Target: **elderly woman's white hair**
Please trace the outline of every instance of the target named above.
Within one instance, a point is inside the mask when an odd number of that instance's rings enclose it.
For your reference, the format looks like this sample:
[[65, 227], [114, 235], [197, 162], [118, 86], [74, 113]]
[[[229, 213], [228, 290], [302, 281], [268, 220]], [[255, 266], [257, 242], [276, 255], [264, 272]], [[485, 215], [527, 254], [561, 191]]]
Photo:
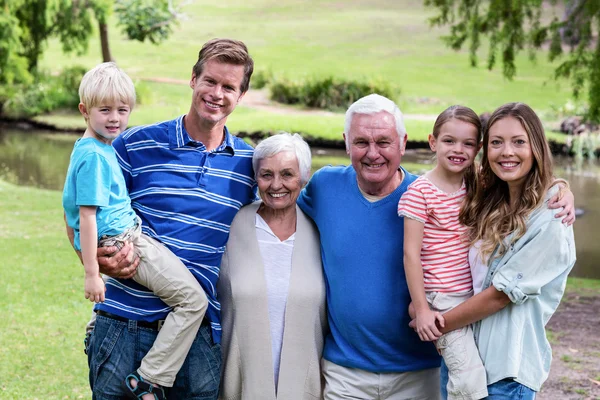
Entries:
[[390, 113], [394, 117], [396, 124], [396, 128], [399, 137], [402, 141], [406, 135], [406, 131], [403, 119], [403, 114], [395, 103], [391, 100], [383, 96], [376, 94], [371, 94], [361, 98], [352, 104], [348, 109], [345, 115], [345, 129], [346, 147], [349, 148], [349, 135], [352, 119], [355, 114], [374, 114], [383, 111]]
[[284, 132], [269, 137], [260, 142], [255, 148], [252, 160], [252, 164], [256, 175], [258, 171], [258, 166], [260, 161], [265, 158], [271, 157], [281, 152], [290, 152], [294, 153], [298, 161], [301, 181], [303, 185], [308, 182], [311, 170], [311, 152], [308, 145], [299, 134], [292, 134]]

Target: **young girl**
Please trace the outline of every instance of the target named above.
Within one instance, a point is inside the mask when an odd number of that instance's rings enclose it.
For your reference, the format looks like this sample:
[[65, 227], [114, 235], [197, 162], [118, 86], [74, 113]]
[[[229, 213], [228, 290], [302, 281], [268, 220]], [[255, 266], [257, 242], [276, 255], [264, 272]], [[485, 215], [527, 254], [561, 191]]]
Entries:
[[552, 158], [541, 122], [532, 109], [523, 103], [509, 103], [497, 109], [491, 116], [483, 138], [484, 149], [481, 170], [481, 179], [473, 197], [461, 212], [460, 221], [468, 227], [469, 236], [475, 248], [472, 267], [484, 275], [481, 292], [444, 315], [445, 326], [440, 330], [444, 333], [479, 321], [474, 327], [475, 336], [487, 374], [489, 399], [533, 399], [548, 376], [551, 362], [551, 349], [545, 334], [545, 325], [557, 308], [564, 292], [567, 277], [575, 262], [575, 249], [573, 229], [555, 218], [556, 211], [548, 208], [549, 199], [560, 191], [552, 174]]
[[[474, 161], [480, 147], [481, 133], [481, 123], [476, 113], [468, 107], [452, 106], [438, 116], [429, 139], [430, 148], [436, 153], [437, 163], [434, 169], [417, 179], [408, 189], [399, 202], [398, 213], [404, 217], [404, 265], [409, 290], [416, 313], [416, 330], [422, 340], [433, 340], [440, 336], [435, 320], [440, 318], [440, 313], [449, 310], [472, 296], [472, 280], [468, 260], [468, 243], [465, 239], [466, 227], [459, 223], [459, 213], [465, 196], [474, 189], [476, 179]], [[436, 344], [449, 369], [448, 393], [450, 399], [480, 399], [488, 396], [485, 371], [478, 353], [470, 325], [440, 337]]]

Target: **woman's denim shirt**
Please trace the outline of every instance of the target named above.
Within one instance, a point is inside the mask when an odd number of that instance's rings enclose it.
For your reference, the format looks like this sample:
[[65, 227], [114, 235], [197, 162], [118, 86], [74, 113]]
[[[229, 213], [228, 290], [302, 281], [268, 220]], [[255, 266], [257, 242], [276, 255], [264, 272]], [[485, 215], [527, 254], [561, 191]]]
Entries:
[[489, 270], [484, 283], [484, 289], [492, 285], [498, 290], [505, 293], [512, 301], [505, 308], [475, 324], [475, 336], [481, 357], [487, 371], [488, 385], [506, 378], [513, 378], [518, 382], [536, 391], [540, 390], [542, 384], [548, 377], [552, 358], [551, 349], [545, 334], [545, 326], [557, 308], [565, 289], [567, 277], [575, 262], [576, 257], [573, 228], [565, 226], [560, 219], [553, 216], [559, 211], [548, 209], [547, 204], [549, 198], [558, 191], [553, 187], [547, 194], [543, 205], [533, 211], [527, 221], [527, 230], [524, 236], [514, 243], [504, 255], [498, 258], [490, 257]]

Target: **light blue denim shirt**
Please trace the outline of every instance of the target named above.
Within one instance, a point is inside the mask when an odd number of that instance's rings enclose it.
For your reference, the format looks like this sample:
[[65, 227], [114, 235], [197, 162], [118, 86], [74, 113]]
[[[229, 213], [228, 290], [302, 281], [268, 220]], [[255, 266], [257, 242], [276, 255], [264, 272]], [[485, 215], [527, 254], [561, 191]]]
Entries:
[[559, 190], [555, 187], [549, 190], [542, 206], [532, 212], [527, 221], [527, 230], [524, 236], [515, 242], [503, 256], [498, 258], [490, 257], [489, 269], [484, 282], [484, 289], [492, 285], [498, 290], [505, 293], [512, 301], [505, 308], [475, 324], [474, 331], [480, 354], [487, 373], [488, 385], [506, 378], [513, 378], [518, 382], [536, 391], [540, 390], [542, 383], [548, 378], [552, 357], [551, 348], [545, 334], [545, 326], [557, 308], [564, 293], [567, 277], [575, 262], [576, 257], [573, 228], [565, 226], [560, 219], [553, 217], [558, 210], [547, 209], [548, 199]]

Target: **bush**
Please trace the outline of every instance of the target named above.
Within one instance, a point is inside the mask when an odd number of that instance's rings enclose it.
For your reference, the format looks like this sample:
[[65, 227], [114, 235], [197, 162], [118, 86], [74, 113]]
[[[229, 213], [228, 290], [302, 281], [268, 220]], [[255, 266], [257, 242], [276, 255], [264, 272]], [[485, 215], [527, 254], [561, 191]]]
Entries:
[[51, 76], [47, 74], [39, 74], [32, 84], [23, 84], [3, 87], [0, 92], [7, 93], [5, 100], [2, 105], [2, 115], [14, 118], [26, 118], [45, 113], [58, 109], [70, 109], [75, 110], [79, 103], [78, 87], [81, 80], [86, 71], [84, 67], [77, 66], [64, 69], [58, 76]]
[[250, 87], [253, 89], [261, 89], [267, 86], [271, 82], [273, 78], [271, 70], [259, 70], [254, 72], [251, 78]]
[[270, 95], [271, 99], [280, 103], [289, 104], [296, 104], [303, 103], [303, 88], [302, 84], [295, 82], [283, 79], [281, 80], [277, 80], [271, 83], [270, 88]]
[[396, 97], [398, 91], [393, 89], [389, 83], [380, 80], [364, 81], [353, 81], [330, 77], [319, 79], [312, 79], [305, 82], [296, 82], [283, 79], [272, 82], [270, 86], [272, 100], [286, 104], [302, 104], [309, 107], [333, 110], [345, 109], [355, 101], [364, 96], [374, 93], [390, 98]]

